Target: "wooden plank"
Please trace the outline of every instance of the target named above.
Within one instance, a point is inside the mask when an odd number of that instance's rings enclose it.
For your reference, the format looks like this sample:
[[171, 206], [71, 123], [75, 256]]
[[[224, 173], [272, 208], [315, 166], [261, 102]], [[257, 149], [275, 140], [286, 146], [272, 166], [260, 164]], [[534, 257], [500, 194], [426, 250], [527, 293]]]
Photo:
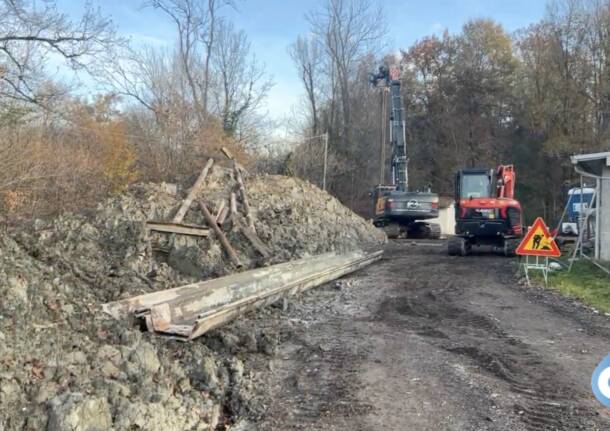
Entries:
[[226, 220], [229, 214], [229, 209], [228, 207], [224, 207], [218, 215], [216, 219], [217, 224], [222, 227]]
[[219, 221], [221, 215], [225, 208], [225, 202], [223, 199], [220, 204], [216, 207], [218, 208], [216, 214], [215, 219], [217, 224], [220, 224]]
[[202, 188], [204, 184], [210, 169], [214, 163], [214, 160], [210, 158], [206, 164], [197, 180], [193, 186], [190, 190], [186, 198], [183, 202], [180, 208], [174, 217], [172, 221], [175, 223], [181, 223], [189, 209], [193, 201], [197, 196]]
[[221, 147], [221, 152], [230, 160], [235, 164], [235, 166], [243, 172], [244, 172], [248, 173], [244, 166], [240, 164], [235, 160], [234, 156], [231, 152], [230, 150], [225, 147]]
[[224, 155], [230, 160], [234, 160], [234, 156], [233, 155], [226, 147], [222, 147], [221, 150]]
[[239, 226], [240, 231], [241, 231], [250, 243], [258, 253], [262, 255], [267, 260], [271, 255], [271, 253], [267, 247], [260, 239], [256, 233], [250, 227], [246, 226]]
[[246, 218], [249, 227], [256, 233], [254, 222], [251, 211], [243, 179], [240, 168], [235, 164], [234, 167], [235, 173], [239, 188]]
[[234, 217], [237, 215], [237, 204], [236, 195], [233, 191], [230, 196], [230, 214], [233, 218]]
[[146, 229], [150, 231], [179, 234], [184, 235], [202, 237], [207, 237], [209, 234], [209, 229], [199, 226], [193, 225], [179, 224], [171, 222], [147, 221], [146, 224]]
[[220, 241], [223, 247], [231, 260], [238, 268], [243, 266], [238, 257], [234, 249], [230, 244], [223, 231], [220, 229], [215, 220], [210, 213], [206, 205], [203, 201], [199, 201], [199, 205], [202, 212], [208, 224], [213, 230], [216, 235]]

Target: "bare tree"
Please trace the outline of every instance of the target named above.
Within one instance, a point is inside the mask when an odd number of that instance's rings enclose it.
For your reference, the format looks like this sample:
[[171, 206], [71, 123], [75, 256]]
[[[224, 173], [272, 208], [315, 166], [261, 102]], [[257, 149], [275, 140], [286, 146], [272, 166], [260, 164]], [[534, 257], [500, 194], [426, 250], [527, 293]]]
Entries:
[[352, 127], [350, 89], [351, 80], [355, 76], [358, 60], [369, 51], [378, 49], [381, 41], [387, 32], [386, 23], [383, 11], [373, 0], [326, 0], [321, 10], [309, 14], [308, 19], [316, 36], [323, 41], [325, 51], [330, 59], [331, 65], [330, 69], [336, 74], [337, 84], [340, 91], [340, 99], [343, 121], [343, 143], [350, 143]]
[[320, 73], [320, 67], [323, 61], [321, 49], [319, 41], [313, 38], [308, 39], [299, 36], [295, 42], [289, 47], [289, 53], [299, 71], [300, 78], [305, 88], [309, 105], [311, 112], [311, 135], [314, 136], [318, 135], [320, 130], [319, 122], [318, 103], [318, 96], [320, 84], [318, 80]]
[[217, 108], [222, 121], [224, 130], [230, 134], [235, 134], [244, 118], [255, 111], [259, 107], [272, 85], [272, 81], [267, 75], [264, 68], [251, 53], [251, 45], [244, 31], [235, 31], [232, 23], [220, 23], [212, 61], [219, 81], [215, 89]]
[[0, 0], [0, 97], [42, 105], [56, 93], [58, 87], [48, 85], [44, 73], [45, 62], [52, 55], [62, 57], [70, 68], [77, 70], [88, 68], [95, 60], [96, 55], [106, 52], [118, 42], [110, 20], [104, 17], [96, 10], [88, 6], [79, 22], [74, 22], [65, 14], [58, 12], [54, 1], [38, 2], [31, 0]]
[[138, 50], [128, 49], [108, 69], [105, 75], [105, 80], [112, 88], [115, 93], [132, 98], [154, 115], [158, 126], [163, 127], [171, 116], [177, 114], [176, 109], [181, 108], [180, 114], [187, 124], [192, 123], [191, 117], [198, 114], [192, 104], [192, 99], [182, 90], [189, 86], [182, 67], [182, 60], [179, 52], [173, 50], [144, 47]]
[[209, 97], [211, 78], [211, 63], [216, 36], [218, 21], [219, 23], [218, 12], [221, 6], [226, 5], [234, 6], [230, 0], [218, 1], [220, 0], [208, 0], [207, 7], [207, 11], [209, 18], [209, 30], [203, 34], [203, 43], [205, 47], [204, 63], [203, 92], [202, 96], [203, 100], [202, 103], [207, 116], [209, 106]]
[[217, 28], [221, 21], [218, 14], [221, 8], [228, 5], [233, 6], [232, 0], [209, 0], [205, 1], [191, 0], [149, 0], [144, 3], [145, 7], [151, 7], [161, 11], [173, 21], [176, 27], [178, 38], [177, 44], [178, 56], [189, 90], [189, 96], [196, 111], [200, 124], [204, 124], [209, 110], [209, 91], [211, 83], [211, 63], [217, 35]]
[[[330, 150], [341, 160], [335, 173], [338, 177], [332, 190], [339, 194], [353, 206], [360, 193], [359, 188], [366, 157], [360, 150], [368, 137], [368, 133], [363, 133], [357, 126], [361, 118], [356, 119], [354, 115], [357, 106], [363, 102], [355, 98], [359, 91], [359, 87], [367, 84], [366, 73], [361, 83], [363, 77], [359, 68], [370, 54], [377, 58], [381, 57], [384, 39], [387, 32], [385, 16], [381, 7], [375, 0], [325, 0], [320, 7], [307, 15], [311, 28], [311, 32], [320, 45], [319, 49], [322, 59], [319, 66], [320, 79], [312, 85], [317, 86], [316, 116], [330, 134]], [[308, 93], [310, 82], [304, 84]], [[300, 45], [298, 40], [295, 46]]]

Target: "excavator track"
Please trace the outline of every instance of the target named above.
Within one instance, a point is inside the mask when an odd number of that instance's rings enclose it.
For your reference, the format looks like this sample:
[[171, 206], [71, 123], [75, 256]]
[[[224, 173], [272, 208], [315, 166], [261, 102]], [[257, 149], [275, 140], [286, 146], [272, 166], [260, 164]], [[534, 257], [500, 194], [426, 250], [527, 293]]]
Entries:
[[514, 257], [516, 254], [516, 250], [519, 245], [520, 241], [520, 239], [512, 238], [508, 238], [504, 240], [503, 249], [504, 255], [507, 257]]
[[435, 223], [430, 223], [432, 224], [428, 224], [430, 231], [428, 238], [431, 239], [440, 239], [442, 233], [441, 231], [441, 227], [440, 225]]
[[384, 226], [383, 225], [383, 229], [389, 239], [396, 239], [400, 236], [401, 232], [401, 228], [399, 224], [397, 223], [390, 223]]
[[439, 239], [441, 235], [441, 228], [439, 224], [431, 223], [417, 222], [409, 225], [407, 232], [408, 232], [407, 237], [414, 239]]
[[457, 236], [451, 236], [448, 241], [448, 254], [451, 256], [467, 256], [470, 252], [470, 246], [464, 237]]

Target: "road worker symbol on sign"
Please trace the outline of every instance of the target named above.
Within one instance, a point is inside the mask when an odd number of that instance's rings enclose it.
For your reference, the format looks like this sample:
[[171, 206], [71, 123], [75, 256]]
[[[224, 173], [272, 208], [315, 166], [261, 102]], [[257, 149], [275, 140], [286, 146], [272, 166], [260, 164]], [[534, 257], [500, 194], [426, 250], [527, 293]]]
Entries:
[[516, 250], [516, 253], [520, 255], [524, 255], [548, 257], [559, 257], [561, 253], [554, 239], [550, 234], [547, 227], [541, 217], [538, 217], [531, 228]]

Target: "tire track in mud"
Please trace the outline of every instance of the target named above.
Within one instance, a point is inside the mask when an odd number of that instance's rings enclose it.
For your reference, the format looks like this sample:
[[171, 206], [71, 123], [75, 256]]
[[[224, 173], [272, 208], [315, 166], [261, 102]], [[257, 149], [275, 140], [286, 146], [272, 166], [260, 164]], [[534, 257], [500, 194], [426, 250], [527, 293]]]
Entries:
[[[583, 383], [593, 356], [579, 356], [581, 347], [599, 354], [609, 342], [610, 323], [591, 317], [586, 310], [548, 292], [522, 289], [514, 286], [513, 267], [510, 260], [489, 256], [456, 259], [447, 257], [439, 247], [415, 247], [393, 242], [380, 263], [356, 275], [359, 287], [347, 289], [335, 296], [321, 290], [309, 292], [303, 303], [285, 316], [282, 346], [274, 363], [270, 407], [258, 430], [361, 430], [376, 429], [556, 431], [565, 430], [610, 430], [610, 416], [599, 408]], [[447, 384], [448, 395], [443, 393], [442, 384]]]
[[[357, 333], [350, 331], [351, 321], [340, 319], [321, 323], [309, 328], [307, 333], [293, 334], [287, 342], [292, 346], [283, 350], [289, 352], [281, 361], [281, 369], [277, 370], [282, 376], [281, 391], [275, 396], [282, 401], [271, 408], [266, 417], [281, 418], [281, 424], [277, 421], [263, 423], [262, 430], [304, 430], [319, 429], [325, 426], [328, 418], [332, 416], [332, 423], [341, 423], [342, 418], [358, 417], [368, 414], [374, 407], [357, 399], [360, 363], [368, 354], [354, 340], [358, 337]], [[329, 334], [341, 334], [341, 337], [328, 337]]]
[[578, 391], [569, 383], [561, 381], [560, 367], [537, 353], [533, 347], [508, 334], [491, 318], [478, 314], [458, 305], [464, 290], [457, 287], [452, 280], [446, 280], [446, 272], [434, 285], [446, 287], [432, 287], [435, 277], [428, 274], [428, 280], [417, 281], [417, 274], [401, 289], [396, 290], [402, 295], [386, 299], [379, 308], [376, 318], [392, 325], [400, 325], [413, 331], [434, 346], [456, 355], [467, 358], [488, 374], [506, 383], [510, 391], [519, 395], [519, 401], [514, 404], [514, 411], [529, 431], [553, 430], [575, 430], [579, 429], [596, 430], [606, 429], [607, 424], [598, 423], [597, 411], [581, 402], [586, 395]]

